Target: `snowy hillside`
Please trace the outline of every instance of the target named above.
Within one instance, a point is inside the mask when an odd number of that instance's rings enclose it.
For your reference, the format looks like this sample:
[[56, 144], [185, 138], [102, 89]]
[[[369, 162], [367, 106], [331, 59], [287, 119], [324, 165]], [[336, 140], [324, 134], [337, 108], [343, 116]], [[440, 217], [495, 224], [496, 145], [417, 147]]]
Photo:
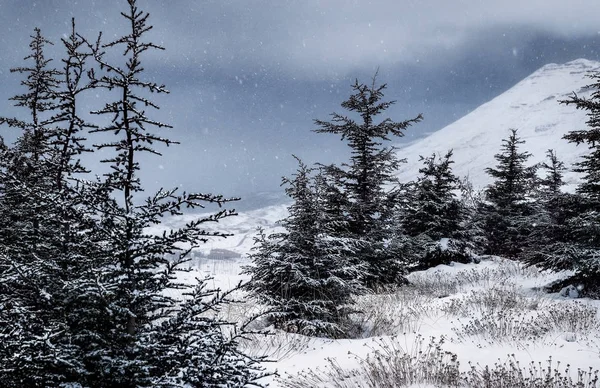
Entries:
[[[526, 142], [522, 147], [533, 154], [532, 163], [543, 160], [547, 149], [555, 149], [559, 157], [569, 168], [586, 150], [584, 146], [577, 147], [561, 139], [564, 134], [572, 130], [582, 129], [585, 125], [586, 117], [585, 112], [575, 110], [574, 106], [559, 105], [558, 100], [566, 99], [574, 92], [581, 96], [585, 96], [590, 93], [584, 87], [590, 83], [590, 79], [586, 76], [590, 71], [600, 68], [600, 63], [583, 59], [579, 59], [562, 65], [549, 64], [541, 68], [504, 93], [484, 104], [457, 121], [421, 140], [415, 142], [399, 150], [399, 157], [407, 159], [408, 163], [404, 165], [399, 175], [403, 181], [416, 179], [420, 166], [419, 155], [427, 156], [433, 153], [444, 153], [449, 149], [454, 149], [455, 173], [460, 177], [469, 176], [475, 187], [480, 188], [490, 183], [490, 178], [485, 174], [484, 169], [495, 165], [494, 154], [498, 153], [502, 139], [507, 137], [511, 128], [519, 129], [519, 134]], [[577, 178], [572, 172], [566, 175], [566, 182], [572, 186]]]

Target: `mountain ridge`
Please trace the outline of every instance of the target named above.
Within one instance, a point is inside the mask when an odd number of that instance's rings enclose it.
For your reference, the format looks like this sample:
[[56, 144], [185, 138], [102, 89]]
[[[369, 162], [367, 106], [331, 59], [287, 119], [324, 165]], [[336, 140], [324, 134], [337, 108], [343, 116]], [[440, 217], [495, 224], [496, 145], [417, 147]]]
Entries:
[[[408, 160], [400, 169], [398, 176], [402, 181], [416, 180], [420, 166], [419, 156], [427, 156], [433, 153], [444, 154], [450, 149], [454, 150], [454, 170], [456, 175], [460, 177], [468, 176], [476, 189], [481, 189], [493, 181], [485, 172], [485, 168], [496, 166], [494, 155], [500, 151], [502, 140], [508, 136], [510, 129], [517, 129], [519, 136], [527, 142], [521, 146], [521, 150], [530, 152], [532, 156], [529, 161], [532, 164], [543, 161], [547, 150], [551, 148], [556, 150], [558, 156], [569, 169], [588, 149], [584, 146], [576, 146], [563, 140], [562, 136], [570, 131], [585, 128], [586, 113], [558, 102], [567, 98], [574, 92], [581, 96], [588, 96], [591, 92], [586, 86], [592, 82], [587, 75], [600, 69], [600, 63], [582, 58], [562, 64], [551, 63], [543, 66], [505, 92], [497, 96], [451, 124], [423, 138], [398, 149], [398, 156]], [[565, 180], [570, 191], [576, 184], [579, 176], [570, 170], [565, 175]]]

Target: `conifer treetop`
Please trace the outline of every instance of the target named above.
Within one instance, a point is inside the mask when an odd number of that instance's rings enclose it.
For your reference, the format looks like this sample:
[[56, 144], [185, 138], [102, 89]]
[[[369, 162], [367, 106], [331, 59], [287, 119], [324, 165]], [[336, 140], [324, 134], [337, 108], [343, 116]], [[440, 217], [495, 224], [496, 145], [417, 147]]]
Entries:
[[359, 124], [354, 120], [349, 117], [337, 113], [333, 113], [331, 122], [316, 119], [315, 122], [320, 128], [313, 130], [318, 133], [333, 133], [342, 135], [342, 140], [348, 138], [350, 142], [357, 141], [363, 141], [367, 138], [371, 139], [390, 140], [388, 136], [391, 134], [400, 137], [404, 136], [404, 130], [408, 128], [412, 124], [420, 122], [424, 117], [420, 114], [415, 118], [399, 122], [396, 122], [387, 117], [378, 123], [374, 123], [374, 117], [379, 115], [393, 105], [397, 101], [381, 101], [384, 96], [383, 92], [387, 87], [387, 83], [377, 86], [376, 81], [377, 74], [373, 77], [371, 85], [361, 83], [356, 79], [352, 86], [353, 94], [346, 100], [342, 102], [341, 106], [349, 111], [358, 113], [361, 117], [363, 122]]

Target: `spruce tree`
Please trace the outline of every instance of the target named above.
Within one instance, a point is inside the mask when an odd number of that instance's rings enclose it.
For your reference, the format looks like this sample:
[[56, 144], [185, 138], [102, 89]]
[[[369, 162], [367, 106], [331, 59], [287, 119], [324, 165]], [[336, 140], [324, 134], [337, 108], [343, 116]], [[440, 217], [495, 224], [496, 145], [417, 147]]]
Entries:
[[549, 149], [546, 153], [547, 160], [540, 165], [541, 168], [546, 171], [545, 177], [540, 180], [539, 185], [541, 186], [543, 195], [549, 199], [559, 195], [561, 193], [561, 189], [564, 184], [564, 173], [566, 170], [564, 163], [559, 159], [554, 149]]
[[78, 346], [71, 344], [67, 323], [62, 319], [66, 309], [64, 275], [61, 270], [64, 260], [65, 236], [60, 228], [67, 221], [63, 216], [67, 209], [74, 210], [60, 193], [58, 187], [65, 177], [58, 175], [53, 159], [56, 149], [54, 145], [56, 137], [49, 123], [51, 115], [57, 104], [56, 92], [61, 83], [59, 71], [51, 67], [51, 60], [46, 58], [44, 50], [46, 45], [51, 44], [41, 33], [40, 29], [35, 29], [30, 45], [31, 53], [25, 59], [27, 65], [10, 70], [25, 76], [21, 83], [25, 88], [25, 92], [12, 98], [16, 105], [26, 109], [29, 117], [23, 120], [3, 117], [2, 122], [22, 132], [15, 145], [4, 149], [0, 158], [1, 167], [0, 174], [0, 210], [3, 219], [0, 228], [0, 318], [3, 328], [0, 334], [0, 363], [3, 367], [0, 384], [6, 386], [55, 386], [68, 380], [75, 370], [81, 370], [82, 364], [77, 361]]
[[352, 297], [364, 291], [360, 281], [364, 269], [351, 260], [359, 243], [344, 237], [336, 237], [334, 230], [339, 232], [342, 221], [330, 206], [336, 206], [337, 198], [335, 187], [329, 186], [322, 174], [313, 176], [314, 171], [298, 159], [299, 167], [293, 179], [284, 178], [283, 183], [287, 185], [286, 193], [294, 202], [288, 207], [289, 216], [279, 222], [286, 231], [266, 236], [263, 231], [256, 240], [255, 253], [251, 255], [254, 265], [246, 270], [253, 276], [247, 287], [261, 302], [273, 307], [272, 319], [276, 327], [305, 334], [332, 337], [342, 337], [350, 334], [348, 315], [351, 310]]
[[586, 87], [594, 91], [590, 98], [583, 98], [575, 94], [569, 99], [560, 102], [569, 105], [575, 105], [576, 108], [586, 111], [588, 116], [587, 129], [577, 130], [569, 132], [563, 138], [569, 142], [578, 145], [582, 144], [587, 146], [590, 152], [586, 155], [582, 156], [582, 160], [576, 163], [574, 171], [578, 172], [583, 174], [582, 181], [578, 187], [577, 191], [581, 194], [595, 202], [600, 203], [600, 72], [596, 72], [589, 75], [593, 82]]
[[484, 230], [485, 222], [484, 201], [485, 193], [481, 190], [475, 190], [468, 176], [459, 181], [461, 206], [462, 212], [462, 224], [460, 229], [463, 241], [466, 245], [467, 251], [471, 251], [471, 260], [478, 261], [478, 255], [483, 253], [486, 248], [486, 242]]
[[[229, 302], [228, 295], [207, 288], [203, 279], [194, 287], [176, 282], [174, 275], [194, 247], [211, 238], [227, 237], [226, 233], [205, 230], [203, 226], [234, 214], [226, 210], [192, 221], [183, 227], [156, 235], [147, 233], [148, 227], [159, 225], [163, 216], [180, 216], [182, 208], [198, 208], [210, 203], [221, 205], [228, 200], [211, 194], [178, 194], [176, 190], [161, 190], [139, 203], [135, 194], [144, 192], [137, 175], [141, 167], [138, 156], [146, 152], [158, 153], [152, 146], [157, 143], [172, 144], [171, 140], [152, 134], [147, 130], [168, 126], [147, 117], [146, 109], [158, 108], [145, 94], [167, 92], [162, 86], [143, 80], [142, 56], [145, 52], [159, 46], [144, 42], [149, 14], [139, 11], [134, 0], [128, 0], [128, 11], [123, 13], [131, 29], [129, 34], [105, 45], [99, 39], [92, 44], [74, 31], [62, 41], [67, 51], [63, 71], [52, 70], [43, 54], [43, 46], [48, 43], [37, 29], [31, 44], [33, 65], [16, 70], [26, 75], [27, 92], [14, 98], [18, 105], [28, 108], [29, 120], [1, 119], [24, 133], [13, 147], [3, 147], [0, 157], [0, 212], [2, 219], [0, 248], [0, 386], [16, 386], [163, 387], [186, 386], [200, 387], [243, 386], [254, 383], [263, 375], [258, 360], [246, 356], [239, 350], [238, 341], [247, 330], [209, 315]], [[94, 113], [108, 116], [105, 127], [85, 123], [79, 111], [80, 95], [99, 88], [120, 92], [117, 98]], [[76, 174], [87, 171], [77, 158], [80, 153], [104, 148], [115, 152], [104, 160], [111, 170], [96, 181], [87, 181]], [[84, 131], [109, 133], [114, 138], [94, 147], [86, 146]], [[124, 47], [124, 65], [117, 65], [106, 59], [105, 49]], [[170, 296], [173, 289], [187, 290], [188, 299], [183, 302]], [[90, 61], [96, 62], [97, 69], [90, 68]]]
[[407, 214], [405, 220], [405, 229], [411, 237], [421, 234], [427, 234], [434, 240], [452, 237], [456, 232], [461, 221], [460, 206], [455, 193], [458, 189], [458, 179], [453, 173], [451, 167], [453, 162], [451, 149], [445, 156], [439, 157], [434, 154], [429, 157], [421, 157], [424, 166], [418, 170], [420, 175], [416, 183], [415, 192], [412, 198], [413, 202], [408, 205]]
[[383, 101], [385, 84], [377, 86], [375, 76], [371, 85], [363, 84], [356, 81], [352, 88], [354, 93], [340, 105], [352, 114], [357, 115], [357, 119], [333, 112], [331, 121], [314, 120], [318, 127], [314, 132], [340, 135], [342, 140], [346, 141], [351, 151], [350, 162], [338, 171], [342, 191], [349, 201], [343, 211], [348, 221], [348, 238], [363, 240], [363, 249], [356, 255], [356, 260], [364, 262], [367, 266], [368, 275], [365, 279], [365, 284], [372, 288], [379, 285], [396, 284], [402, 280], [405, 271], [404, 264], [386, 247], [392, 236], [389, 223], [393, 215], [398, 190], [392, 187], [398, 183], [394, 174], [402, 160], [397, 158], [395, 147], [384, 147], [384, 142], [390, 141], [392, 136], [403, 136], [403, 131], [411, 125], [422, 120], [422, 115], [399, 123], [387, 118], [377, 122], [378, 117], [394, 104], [394, 101]]
[[[102, 320], [101, 343], [89, 349], [86, 356], [93, 368], [94, 379], [107, 386], [133, 387], [190, 385], [199, 387], [240, 386], [259, 378], [257, 362], [242, 355], [235, 347], [236, 333], [231, 342], [225, 342], [220, 323], [200, 316], [202, 301], [216, 292], [205, 293], [202, 281], [191, 294], [193, 302], [182, 305], [165, 291], [185, 287], [175, 281], [175, 273], [181, 264], [188, 260], [190, 249], [210, 238], [228, 237], [226, 233], [208, 231], [202, 226], [235, 214], [234, 210], [222, 210], [212, 215], [190, 222], [183, 227], [158, 235], [147, 234], [146, 229], [161, 222], [162, 217], [181, 215], [181, 208], [202, 208], [208, 203], [220, 205], [228, 201], [221, 196], [161, 190], [140, 203], [136, 203], [136, 195], [145, 191], [137, 175], [141, 168], [139, 157], [144, 154], [161, 155], [154, 145], [161, 144], [168, 146], [175, 142], [154, 132], [171, 126], [148, 117], [147, 111], [160, 108], [146, 95], [154, 93], [168, 93], [163, 85], [143, 79], [143, 57], [148, 51], [164, 49], [146, 40], [146, 34], [152, 27], [148, 22], [149, 14], [138, 9], [136, 0], [128, 0], [128, 10], [122, 13], [130, 29], [128, 34], [103, 45], [100, 35], [96, 42], [89, 46], [100, 71], [90, 73], [95, 87], [109, 90], [117, 98], [92, 113], [108, 117], [108, 124], [94, 129], [93, 133], [111, 134], [113, 139], [97, 145], [97, 149], [113, 150], [114, 154], [102, 161], [111, 168], [96, 186], [96, 191], [109, 193], [114, 200], [97, 204], [104, 233], [102, 244], [106, 251], [100, 259], [105, 263], [98, 275], [98, 296], [107, 313]], [[105, 50], [116, 49], [124, 53], [123, 64], [118, 64], [108, 59]], [[211, 361], [229, 365], [212, 366], [223, 374], [209, 375]], [[209, 305], [215, 310], [223, 300], [216, 297]], [[189, 345], [181, 352], [182, 341]], [[213, 359], [207, 359], [207, 354], [213, 354]]]
[[463, 210], [456, 194], [459, 188], [459, 181], [452, 171], [452, 149], [442, 157], [434, 154], [429, 157], [421, 157], [424, 166], [419, 171], [420, 175], [414, 186], [410, 199], [406, 205], [405, 214], [402, 220], [406, 234], [413, 239], [415, 244], [421, 245], [421, 254], [414, 257], [412, 261], [416, 263], [413, 269], [422, 269], [441, 264], [447, 264], [451, 261], [468, 262], [464, 238], [463, 223]]
[[531, 226], [531, 220], [527, 218], [532, 214], [533, 210], [529, 201], [529, 196], [535, 185], [536, 166], [526, 166], [527, 160], [531, 157], [531, 153], [519, 151], [519, 146], [525, 141], [518, 137], [516, 129], [511, 129], [509, 137], [503, 140], [501, 152], [494, 157], [499, 162], [495, 168], [487, 168], [486, 172], [496, 180], [485, 189], [486, 201], [484, 205], [485, 221], [484, 231], [487, 242], [486, 253], [516, 258], [521, 251], [526, 237], [530, 232]]
[[541, 168], [546, 172], [545, 176], [539, 180], [539, 188], [533, 206], [533, 214], [530, 221], [532, 225], [531, 233], [528, 237], [521, 256], [522, 260], [529, 265], [536, 265], [543, 269], [558, 270], [567, 270], [573, 268], [574, 255], [577, 251], [573, 238], [570, 224], [576, 214], [575, 210], [579, 201], [578, 195], [564, 193], [560, 190], [564, 184], [563, 175], [565, 170], [564, 163], [559, 160], [554, 150], [547, 150], [547, 160], [541, 164]]
[[582, 173], [582, 179], [577, 188], [578, 195], [575, 211], [576, 215], [569, 220], [571, 238], [574, 243], [572, 253], [565, 261], [570, 261], [571, 267], [576, 272], [571, 281], [581, 288], [588, 295], [600, 295], [600, 241], [600, 102], [600, 72], [595, 72], [589, 75], [593, 82], [587, 87], [593, 92], [589, 98], [581, 97], [574, 93], [570, 98], [560, 102], [569, 105], [573, 105], [577, 108], [587, 112], [587, 129], [571, 131], [563, 137], [569, 142], [587, 146], [589, 152], [580, 159], [575, 165], [574, 171]]

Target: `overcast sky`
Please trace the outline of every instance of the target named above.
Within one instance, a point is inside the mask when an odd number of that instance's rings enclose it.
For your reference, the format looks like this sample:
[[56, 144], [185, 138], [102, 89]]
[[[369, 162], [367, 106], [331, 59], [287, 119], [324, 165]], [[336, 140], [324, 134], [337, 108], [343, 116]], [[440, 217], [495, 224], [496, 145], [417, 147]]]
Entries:
[[[507, 89], [544, 64], [583, 58], [598, 60], [600, 55], [600, 0], [452, 0], [383, 0], [379, 1], [351, 0], [204, 0], [138, 0], [139, 7], [150, 12], [154, 28], [149, 37], [167, 50], [149, 55], [145, 63], [148, 77], [167, 85], [172, 94], [158, 99], [162, 109], [153, 116], [175, 126], [169, 135], [183, 144], [167, 150], [163, 158], [150, 158], [142, 175], [152, 189], [180, 185], [189, 191], [216, 192], [244, 197], [256, 192], [278, 190], [282, 175], [288, 175], [296, 168], [292, 153], [308, 162], [340, 162], [345, 156], [345, 145], [333, 135], [312, 133], [314, 119], [325, 119], [334, 111], [342, 112], [339, 105], [348, 95], [354, 78], [367, 82], [379, 67], [379, 80], [388, 84], [386, 97], [397, 101], [388, 116], [399, 121], [424, 113], [425, 121], [409, 129], [403, 141], [413, 140], [452, 122]], [[126, 8], [126, 0], [0, 0], [0, 115], [25, 113], [13, 109], [8, 98], [19, 91], [19, 78], [7, 70], [22, 65], [33, 28], [39, 26], [46, 37], [57, 43], [69, 30], [70, 18], [75, 16], [81, 33], [92, 38], [101, 30], [107, 39], [119, 36], [127, 24], [118, 12]], [[0, 134], [10, 139], [9, 129], [1, 127]]]

